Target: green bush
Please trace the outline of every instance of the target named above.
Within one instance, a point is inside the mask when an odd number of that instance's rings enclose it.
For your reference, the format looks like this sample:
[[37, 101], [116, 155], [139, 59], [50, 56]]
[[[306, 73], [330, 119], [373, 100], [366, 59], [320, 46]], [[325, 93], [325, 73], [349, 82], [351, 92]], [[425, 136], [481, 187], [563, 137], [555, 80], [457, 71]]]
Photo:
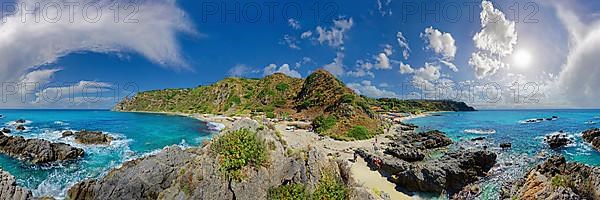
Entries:
[[242, 169], [247, 166], [252, 166], [254, 167], [264, 165], [267, 161], [268, 154], [265, 143], [258, 139], [255, 132], [245, 129], [230, 132], [223, 135], [216, 140], [213, 146], [213, 150], [219, 154], [220, 168], [218, 169], [228, 177], [233, 179], [239, 181], [243, 178]]
[[326, 173], [328, 172], [322, 174], [318, 184], [314, 192], [313, 191], [312, 199], [317, 200], [344, 200], [349, 199], [349, 189], [345, 186], [341, 180], [330, 173]]
[[302, 184], [290, 184], [288, 185], [283, 185], [276, 188], [273, 188], [268, 191], [268, 199], [271, 200], [307, 200], [308, 198], [306, 187]]
[[275, 118], [275, 114], [271, 111], [267, 111], [269, 112], [266, 112], [266, 117], [269, 118]]
[[323, 133], [330, 129], [334, 127], [337, 122], [337, 118], [334, 116], [329, 116], [325, 117], [321, 115], [321, 116], [316, 117], [314, 121], [313, 122], [313, 127], [314, 127], [316, 132], [319, 133]]
[[289, 89], [289, 85], [286, 83], [280, 83], [276, 85], [276, 89], [281, 92], [283, 92]]
[[352, 103], [354, 101], [355, 97], [355, 95], [351, 94], [344, 94], [341, 98], [341, 102], [344, 103]]
[[363, 140], [371, 138], [372, 136], [367, 128], [363, 126], [356, 126], [351, 129], [351, 130], [347, 132], [347, 136], [353, 138], [357, 140]]
[[558, 175], [554, 176], [551, 180], [551, 182], [552, 186], [557, 187], [564, 187], [566, 186], [566, 182], [565, 178], [561, 175]]

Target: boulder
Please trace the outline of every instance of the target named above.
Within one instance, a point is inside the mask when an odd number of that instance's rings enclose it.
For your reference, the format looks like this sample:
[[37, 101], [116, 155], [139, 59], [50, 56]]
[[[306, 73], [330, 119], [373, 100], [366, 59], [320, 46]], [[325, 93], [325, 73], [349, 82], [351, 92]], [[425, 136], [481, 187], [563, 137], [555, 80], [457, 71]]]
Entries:
[[2, 128], [1, 132], [5, 134], [11, 133], [11, 130], [7, 128]]
[[510, 143], [501, 143], [500, 146], [500, 148], [504, 149], [503, 150], [507, 149], [512, 148], [512, 144]]
[[18, 124], [22, 124], [26, 123], [26, 120], [22, 119], [19, 119], [14, 122]]
[[554, 134], [546, 136], [544, 140], [546, 141], [546, 143], [551, 147], [549, 148], [555, 149], [560, 148], [569, 144], [573, 143], [573, 141], [564, 134], [559, 134], [561, 133], [557, 134]]
[[471, 141], [482, 141], [486, 139], [486, 137], [475, 137], [477, 138], [472, 138]]
[[31, 191], [22, 187], [18, 186], [16, 180], [12, 175], [7, 172], [0, 169], [0, 199], [11, 200], [32, 200], [34, 199]]
[[568, 163], [563, 156], [555, 155], [550, 158], [543, 163], [531, 169], [522, 179], [502, 190], [502, 194], [505, 198], [520, 199], [600, 199], [600, 168], [596, 167], [592, 167], [578, 163]]
[[423, 152], [422, 150], [415, 148], [408, 147], [402, 146], [403, 147], [388, 148], [383, 152], [387, 154], [388, 154], [400, 159], [410, 162], [418, 161], [422, 161], [425, 157], [426, 156]]
[[596, 128], [595, 129], [591, 129], [583, 132], [582, 137], [585, 141], [591, 144], [596, 150], [600, 151], [600, 129]]
[[25, 131], [26, 129], [24, 125], [18, 125], [16, 128], [17, 131]]
[[77, 132], [73, 135], [75, 135], [75, 141], [78, 143], [82, 144], [101, 145], [109, 145], [113, 138], [110, 136], [101, 132], [97, 132], [91, 131], [82, 130], [82, 131]]
[[75, 134], [71, 131], [65, 131], [61, 133], [62, 137], [69, 137], [74, 135]]
[[434, 149], [449, 146], [454, 142], [442, 132], [435, 130], [431, 131], [418, 133], [411, 132], [399, 134], [391, 137], [392, 143], [388, 145], [393, 147], [404, 146], [408, 144], [412, 145], [413, 148], [426, 149]]
[[40, 139], [26, 139], [20, 136], [10, 136], [0, 135], [0, 152], [16, 158], [28, 161], [34, 164], [45, 164], [58, 161], [72, 160], [83, 156], [84, 152], [82, 149], [76, 148], [64, 143], [54, 143]]

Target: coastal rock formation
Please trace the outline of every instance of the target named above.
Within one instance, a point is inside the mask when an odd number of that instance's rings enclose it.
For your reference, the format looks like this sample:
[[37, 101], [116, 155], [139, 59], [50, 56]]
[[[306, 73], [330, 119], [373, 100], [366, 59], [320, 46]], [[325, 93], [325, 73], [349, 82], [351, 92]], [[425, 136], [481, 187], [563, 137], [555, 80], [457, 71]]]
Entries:
[[501, 148], [504, 150], [511, 148], [512, 148], [512, 143], [501, 143], [500, 145], [500, 149]]
[[489, 151], [476, 151], [472, 150], [449, 153], [436, 160], [412, 163], [387, 155], [379, 155], [362, 150], [357, 150], [357, 153], [363, 157], [372, 166], [379, 166], [382, 171], [394, 176], [389, 180], [397, 185], [410, 191], [439, 193], [446, 192], [449, 194], [453, 194], [459, 191], [466, 185], [475, 181], [480, 177], [485, 176], [487, 172], [491, 169], [496, 162], [496, 154]]
[[582, 138], [587, 142], [591, 144], [596, 150], [600, 151], [600, 129], [594, 128], [596, 129], [591, 129], [583, 132]]
[[19, 119], [14, 122], [18, 124], [22, 124], [26, 123], [26, 120], [22, 119]]
[[29, 200], [33, 199], [33, 197], [32, 192], [27, 189], [23, 188], [24, 187], [17, 186], [16, 179], [12, 175], [7, 172], [0, 169], [0, 199], [9, 200]]
[[15, 129], [18, 131], [25, 131], [26, 129], [24, 125], [18, 125]]
[[546, 136], [544, 140], [546, 141], [546, 142], [552, 149], [556, 149], [573, 143], [572, 139], [568, 138], [567, 135], [558, 133], [560, 134], [554, 134]]
[[1, 132], [5, 134], [11, 133], [11, 130], [7, 128], [2, 128]]
[[113, 139], [112, 137], [108, 135], [101, 132], [98, 132], [90, 131], [83, 130], [78, 132], [74, 133], [75, 139], [76, 142], [82, 144], [89, 144], [104, 145], [108, 145]]
[[591, 199], [600, 199], [600, 168], [596, 167], [592, 167], [578, 163], [567, 163], [563, 156], [555, 155], [543, 163], [530, 170], [524, 178], [518, 181], [511, 187], [507, 187], [503, 189], [502, 198], [505, 199]]
[[[341, 162], [331, 160], [316, 148], [298, 149], [288, 149], [282, 139], [278, 137], [275, 131], [261, 126], [254, 120], [238, 120], [229, 131], [242, 130], [256, 131], [256, 136], [266, 143], [268, 148], [269, 165], [248, 167], [243, 169], [243, 181], [237, 181], [224, 175], [220, 168], [221, 164], [218, 153], [214, 151], [215, 139], [201, 148], [192, 148], [184, 150], [177, 147], [169, 147], [156, 155], [128, 162], [121, 167], [110, 172], [104, 177], [98, 180], [87, 180], [72, 187], [68, 192], [68, 198], [73, 200], [84, 199], [267, 199], [270, 190], [284, 185], [299, 184], [306, 188], [306, 191], [312, 191], [318, 188], [323, 174], [327, 172], [331, 174], [349, 188], [355, 187], [351, 183], [346, 166]], [[373, 199], [370, 194], [359, 188], [351, 192], [350, 198], [357, 199]]]
[[66, 137], [72, 136], [75, 134], [71, 131], [63, 131], [65, 132], [61, 132], [63, 133], [61, 134], [63, 138]]
[[57, 161], [62, 161], [76, 159], [83, 156], [84, 152], [82, 149], [76, 148], [64, 143], [52, 143], [48, 141], [40, 139], [26, 139], [20, 136], [10, 136], [0, 135], [0, 152], [17, 158], [28, 161], [34, 164], [44, 164]]
[[423, 160], [428, 149], [429, 150], [448, 146], [454, 142], [449, 138], [444, 133], [440, 131], [435, 130], [431, 131], [418, 133], [410, 132], [402, 133], [392, 136], [388, 136], [389, 139], [393, 141], [388, 144], [389, 147], [385, 150], [385, 153], [396, 157], [403, 160], [411, 162]]

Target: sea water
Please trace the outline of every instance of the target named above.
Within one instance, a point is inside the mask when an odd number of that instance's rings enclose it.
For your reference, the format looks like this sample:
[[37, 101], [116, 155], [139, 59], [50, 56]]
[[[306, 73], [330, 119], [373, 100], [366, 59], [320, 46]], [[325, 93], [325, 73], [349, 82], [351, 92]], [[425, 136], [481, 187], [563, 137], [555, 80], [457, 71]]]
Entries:
[[[177, 145], [184, 148], [201, 144], [203, 140], [209, 139], [212, 135], [206, 123], [187, 117], [158, 114], [113, 112], [105, 110], [0, 110], [1, 115], [0, 126], [7, 127], [13, 131], [8, 135], [21, 136], [28, 138], [38, 138], [56, 142], [63, 142], [85, 150], [85, 156], [80, 160], [47, 166], [34, 166], [22, 161], [0, 154], [0, 167], [4, 170], [9, 172], [16, 177], [19, 185], [31, 189], [35, 196], [43, 196], [64, 197], [68, 188], [76, 183], [86, 179], [98, 178], [106, 174], [109, 170], [118, 167], [127, 161], [156, 153], [168, 146]], [[67, 130], [76, 131], [83, 129], [93, 131], [101, 131], [115, 138], [109, 146], [99, 145], [83, 145], [75, 143], [72, 138], [62, 138], [62, 132]], [[18, 119], [27, 119], [25, 126], [27, 130], [22, 132], [15, 131], [13, 122]]]
[[[481, 184], [483, 191], [481, 199], [498, 199], [498, 190], [501, 185], [524, 176], [528, 169], [554, 154], [564, 155], [568, 161], [577, 161], [592, 166], [600, 166], [600, 154], [581, 138], [582, 132], [592, 128], [600, 127], [600, 110], [488, 110], [473, 112], [446, 112], [433, 116], [413, 119], [406, 121], [419, 126], [418, 131], [439, 130], [444, 132], [456, 142], [451, 148], [461, 149], [478, 148], [486, 147], [498, 153], [497, 165], [492, 170], [491, 176], [483, 180]], [[545, 136], [561, 132], [576, 142], [558, 150], [551, 150], [544, 141]], [[512, 149], [506, 150], [501, 150], [498, 145], [506, 142], [512, 143]], [[470, 141], [478, 137], [486, 137], [485, 141]], [[495, 132], [492, 134], [475, 134], [479, 132], [472, 130], [483, 130], [479, 133], [488, 133]], [[559, 118], [551, 119], [554, 115]]]

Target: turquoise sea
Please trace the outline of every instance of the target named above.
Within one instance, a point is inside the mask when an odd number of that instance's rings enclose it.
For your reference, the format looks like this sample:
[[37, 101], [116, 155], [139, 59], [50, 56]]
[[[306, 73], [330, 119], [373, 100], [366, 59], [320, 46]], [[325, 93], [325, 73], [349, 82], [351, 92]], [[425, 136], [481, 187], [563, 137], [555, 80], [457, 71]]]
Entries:
[[[487, 110], [474, 112], [444, 112], [437, 115], [409, 120], [407, 122], [418, 125], [420, 131], [437, 129], [446, 133], [457, 143], [450, 148], [490, 148], [498, 153], [498, 164], [493, 170], [490, 177], [482, 181], [484, 192], [480, 199], [497, 199], [499, 185], [522, 177], [528, 168], [539, 163], [552, 154], [562, 154], [569, 160], [583, 163], [593, 166], [600, 166], [600, 153], [593, 149], [591, 145], [583, 141], [581, 137], [581, 132], [593, 128], [600, 128], [600, 110]], [[558, 150], [551, 150], [544, 141], [544, 136], [557, 133], [561, 131], [576, 142]], [[512, 142], [512, 149], [503, 151], [499, 147], [499, 143]], [[485, 141], [470, 141], [477, 137], [486, 137]], [[477, 134], [472, 132], [491, 132], [491, 130], [496, 132], [492, 134]], [[529, 119], [544, 119], [543, 121], [527, 122]], [[559, 117], [557, 119], [549, 120], [553, 116]]]
[[[80, 160], [52, 166], [33, 166], [21, 161], [0, 154], [0, 167], [9, 172], [17, 178], [19, 184], [32, 190], [35, 196], [46, 196], [63, 197], [70, 186], [87, 178], [98, 178], [113, 168], [118, 167], [126, 161], [155, 153], [167, 146], [178, 145], [183, 147], [196, 146], [212, 136], [207, 124], [198, 120], [186, 117], [157, 114], [112, 112], [105, 110], [0, 110], [0, 114], [4, 116], [0, 120], [1, 126], [9, 128], [13, 130], [10, 135], [17, 135], [29, 138], [40, 138], [56, 142], [67, 143], [84, 149], [86, 155]], [[66, 130], [83, 130], [103, 131], [117, 139], [108, 146], [82, 145], [74, 143], [71, 139], [61, 138], [61, 133]], [[26, 126], [27, 130], [23, 132], [14, 131], [13, 120], [22, 119], [27, 120]]]

